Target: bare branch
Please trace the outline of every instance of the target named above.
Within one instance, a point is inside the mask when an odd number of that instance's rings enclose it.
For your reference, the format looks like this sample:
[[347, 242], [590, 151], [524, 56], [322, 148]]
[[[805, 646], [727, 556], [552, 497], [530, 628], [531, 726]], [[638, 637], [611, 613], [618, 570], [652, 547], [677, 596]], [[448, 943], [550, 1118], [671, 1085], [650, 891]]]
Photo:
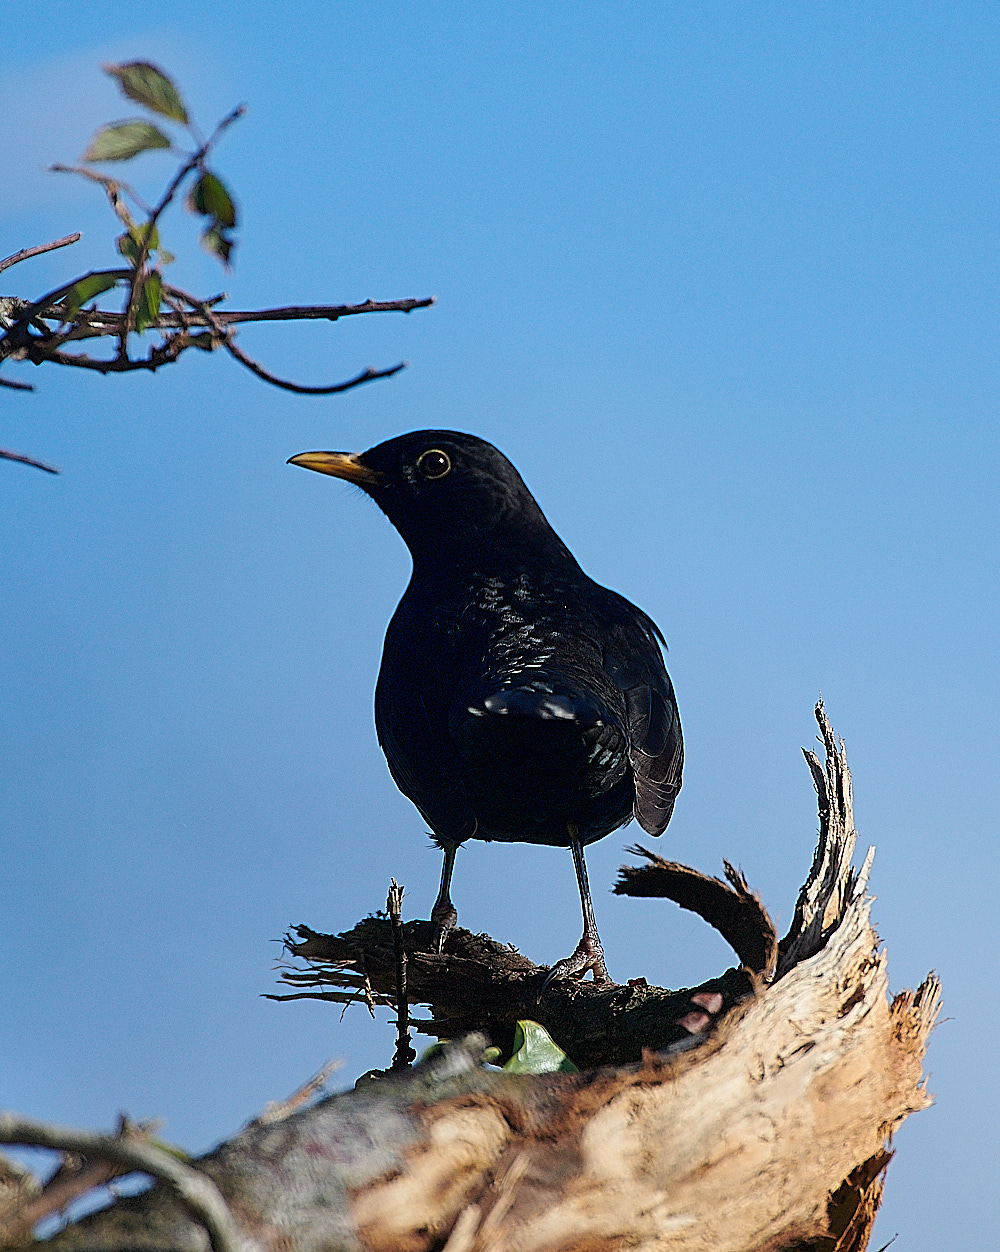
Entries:
[[[370, 299], [360, 304], [347, 304], [335, 306], [291, 306], [259, 310], [229, 311], [219, 311], [216, 315], [222, 324], [269, 321], [304, 320], [314, 319], [335, 321], [342, 317], [364, 313], [398, 311], [408, 313], [413, 309], [429, 307], [436, 303], [436, 296], [424, 298], [410, 298], [386, 301], [377, 301]], [[157, 324], [170, 325], [169, 321], [161, 318]]]
[[392, 1070], [407, 1069], [416, 1058], [416, 1054], [411, 1045], [409, 1030], [409, 1014], [407, 994], [407, 960], [401, 914], [404, 889], [392, 878], [387, 900], [387, 909], [392, 926], [395, 969], [395, 1000], [397, 1035], [397, 1043], [391, 1066]]
[[[165, 284], [165, 295], [173, 294], [198, 307], [212, 308], [215, 321], [224, 326], [244, 323], [305, 320], [327, 320], [333, 322], [343, 317], [362, 314], [397, 311], [408, 313], [414, 309], [430, 307], [436, 303], [435, 297], [381, 301], [369, 300], [359, 304], [345, 304], [333, 306], [289, 306], [252, 310], [214, 310], [213, 306], [226, 297], [222, 294], [201, 302]], [[116, 311], [92, 309], [77, 311], [75, 316], [79, 329], [69, 337], [74, 338], [119, 334], [125, 315]], [[161, 313], [149, 327], [149, 331], [196, 327], [208, 327], [215, 324], [198, 310], [180, 312]], [[33, 316], [51, 320], [65, 320], [70, 308], [57, 300], [47, 304], [46, 311], [38, 313], [38, 304], [24, 307], [36, 310]]]
[[0, 387], [5, 387], [13, 390], [30, 392], [35, 389], [32, 385], [10, 380], [0, 378]]
[[[158, 368], [175, 360], [186, 347], [201, 346], [192, 341], [198, 337], [179, 334], [162, 344], [151, 348], [149, 355], [144, 358], [107, 359], [95, 358], [87, 355], [63, 352], [43, 344], [31, 346], [27, 351], [27, 358], [37, 365], [45, 361], [61, 365], [87, 369], [106, 375], [110, 373], [129, 372], [140, 370], [155, 372]], [[211, 338], [206, 333], [201, 338]]]
[[35, 1226], [51, 1214], [63, 1212], [72, 1201], [130, 1171], [107, 1161], [82, 1162], [76, 1157], [77, 1168], [67, 1167], [67, 1160], [41, 1193], [15, 1206], [5, 1206], [0, 1212], [0, 1235], [5, 1246], [13, 1246], [27, 1242]]
[[7, 257], [0, 261], [0, 272], [32, 257], [52, 251], [77, 242], [82, 236], [82, 232], [76, 232], [72, 234], [46, 244], [24, 249]]
[[408, 366], [405, 361], [383, 370], [376, 370], [369, 367], [353, 378], [341, 383], [327, 386], [308, 386], [281, 379], [271, 374], [243, 352], [231, 341], [227, 341], [224, 345], [231, 355], [258, 377], [282, 389], [300, 394], [323, 395], [341, 393], [373, 380], [390, 377]]
[[32, 1120], [8, 1112], [0, 1114], [0, 1142], [50, 1148], [108, 1161], [129, 1171], [140, 1171], [168, 1184], [191, 1215], [205, 1227], [215, 1252], [240, 1252], [242, 1241], [229, 1208], [215, 1185], [208, 1176], [186, 1164], [173, 1154], [128, 1130], [125, 1125], [118, 1135], [99, 1134]]
[[269, 1102], [251, 1124], [264, 1125], [273, 1124], [285, 1120], [321, 1091], [330, 1075], [342, 1067], [343, 1063], [339, 1058], [332, 1058], [310, 1079], [285, 1100]]
[[[58, 474], [62, 472], [57, 468], [27, 455], [17, 453], [0, 448], [0, 458], [26, 464], [40, 469], [51, 474]], [[4, 386], [19, 386], [4, 380], [0, 380]], [[26, 390], [32, 390], [31, 386], [19, 385]]]

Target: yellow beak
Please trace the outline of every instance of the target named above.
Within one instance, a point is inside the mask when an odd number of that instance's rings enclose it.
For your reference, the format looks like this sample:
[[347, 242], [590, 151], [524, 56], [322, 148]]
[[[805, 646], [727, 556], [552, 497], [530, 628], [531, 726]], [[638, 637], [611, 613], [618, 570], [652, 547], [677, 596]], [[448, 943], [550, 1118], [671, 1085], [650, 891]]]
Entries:
[[357, 454], [329, 451], [310, 451], [290, 457], [288, 463], [340, 478], [361, 485], [373, 485], [382, 481], [383, 477], [381, 473], [366, 466], [361, 462]]

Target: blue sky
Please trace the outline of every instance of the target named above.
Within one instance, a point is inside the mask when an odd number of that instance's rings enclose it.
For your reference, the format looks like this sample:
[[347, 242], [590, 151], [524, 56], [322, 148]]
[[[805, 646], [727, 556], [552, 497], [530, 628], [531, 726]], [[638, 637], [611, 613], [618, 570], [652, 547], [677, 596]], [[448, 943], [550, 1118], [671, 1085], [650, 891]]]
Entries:
[[[264, 386], [227, 358], [191, 355], [158, 376], [97, 377], [17, 366], [36, 394], [0, 393], [0, 443], [60, 464], [61, 478], [1, 462], [3, 845], [0, 1104], [67, 1122], [108, 1126], [118, 1110], [166, 1118], [165, 1134], [195, 1151], [208, 1146], [337, 1054], [344, 1082], [391, 1057], [392, 1030], [325, 1005], [269, 1003], [277, 941], [291, 922], [336, 931], [383, 904], [390, 875], [407, 885], [407, 915], [427, 916], [440, 867], [418, 815], [391, 785], [370, 715], [383, 630], [409, 573], [404, 546], [376, 509], [340, 483], [284, 465], [308, 447], [361, 448], [411, 428], [441, 426], [478, 432], [507, 451], [586, 570], [645, 607], [666, 632], [688, 749], [685, 787], [660, 852], [710, 871], [733, 859], [784, 925], [814, 847], [815, 797], [799, 748], [813, 741], [812, 703], [821, 691], [851, 754], [861, 843], [879, 847], [872, 882], [894, 990], [940, 972], [948, 1020], [934, 1034], [927, 1063], [938, 1104], [903, 1127], [873, 1248], [898, 1233], [905, 1252], [978, 1245], [994, 1218], [997, 1007], [995, 1003], [997, 492], [997, 11], [990, 4], [359, 4], [187, 3], [133, 16], [84, 0], [42, 24], [33, 5], [0, 8], [0, 87], [20, 118], [0, 134], [0, 255], [80, 229], [82, 243], [3, 274], [2, 291], [35, 296], [71, 274], [113, 264], [114, 222], [95, 189], [43, 168], [78, 156], [98, 124], [133, 113], [99, 65], [140, 56], [168, 68], [205, 126], [241, 100], [249, 109], [217, 157], [243, 212], [233, 273], [197, 252], [193, 222], [179, 211], [163, 226], [177, 284], [245, 306], [437, 295], [432, 310], [299, 328], [248, 327], [241, 342], [274, 370], [319, 384], [407, 358], [405, 373], [338, 398], [295, 397]], [[472, 845], [460, 853], [453, 893], [463, 921], [548, 962], [569, 952], [580, 930], [569, 854], [525, 845]], [[597, 913], [612, 975], [687, 986], [726, 968], [731, 956], [705, 925], [667, 905], [608, 896], [630, 829], [588, 850]], [[135, 163], [136, 181], [153, 189], [169, 167], [157, 153]]]

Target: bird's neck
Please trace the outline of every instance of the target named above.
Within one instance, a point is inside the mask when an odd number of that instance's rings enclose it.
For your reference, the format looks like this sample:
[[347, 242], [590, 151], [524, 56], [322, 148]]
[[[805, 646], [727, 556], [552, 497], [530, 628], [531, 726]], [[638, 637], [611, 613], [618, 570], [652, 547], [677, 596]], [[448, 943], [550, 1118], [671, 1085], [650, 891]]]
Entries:
[[425, 583], [438, 582], [469, 584], [485, 578], [511, 579], [526, 572], [542, 582], [552, 578], [580, 576], [581, 570], [575, 559], [557, 535], [546, 525], [543, 531], [535, 527], [523, 531], [507, 526], [485, 531], [470, 542], [463, 536], [438, 536], [435, 542], [411, 545], [415, 578]]

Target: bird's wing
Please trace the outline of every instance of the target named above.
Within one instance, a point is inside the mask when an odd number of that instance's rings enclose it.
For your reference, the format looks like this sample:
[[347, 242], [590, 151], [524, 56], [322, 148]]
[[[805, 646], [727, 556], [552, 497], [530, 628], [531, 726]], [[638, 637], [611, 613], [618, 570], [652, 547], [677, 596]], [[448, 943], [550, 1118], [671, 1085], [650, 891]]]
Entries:
[[607, 715], [594, 698], [586, 694], [570, 690], [560, 691], [544, 681], [544, 676], [536, 684], [503, 688], [484, 696], [481, 707], [489, 714], [528, 717], [545, 720], [571, 721], [585, 728], [590, 728], [600, 723]]
[[663, 662], [659, 641], [662, 637], [652, 620], [628, 602], [616, 596], [622, 610], [614, 627], [607, 636], [604, 651], [605, 670], [624, 697], [630, 744], [629, 754], [635, 781], [634, 817], [648, 834], [660, 836], [668, 824], [682, 783], [683, 741], [673, 688]]

